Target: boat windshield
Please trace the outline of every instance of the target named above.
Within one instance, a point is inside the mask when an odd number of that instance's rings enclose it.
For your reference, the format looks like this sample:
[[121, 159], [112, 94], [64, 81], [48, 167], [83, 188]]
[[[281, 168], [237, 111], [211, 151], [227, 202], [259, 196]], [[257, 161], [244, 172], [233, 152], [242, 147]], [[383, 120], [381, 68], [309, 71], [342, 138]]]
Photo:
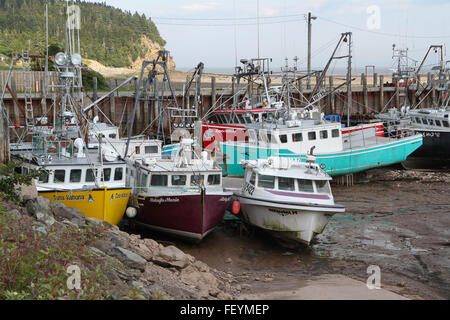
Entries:
[[258, 175], [258, 187], [262, 188], [273, 189], [274, 189], [275, 185], [275, 178], [274, 176], [262, 175]]
[[298, 179], [298, 187], [300, 192], [305, 192], [314, 193], [314, 191], [313, 182], [310, 180]]
[[324, 180], [322, 181], [315, 181], [316, 186], [317, 190], [318, 193], [327, 194], [331, 194], [331, 189], [328, 181]]

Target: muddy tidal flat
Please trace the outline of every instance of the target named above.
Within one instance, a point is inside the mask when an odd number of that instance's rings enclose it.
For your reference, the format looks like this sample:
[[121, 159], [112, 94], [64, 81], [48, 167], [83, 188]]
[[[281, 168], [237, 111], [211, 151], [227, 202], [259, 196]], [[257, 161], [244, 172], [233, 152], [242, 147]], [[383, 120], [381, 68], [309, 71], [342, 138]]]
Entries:
[[[335, 202], [346, 205], [346, 214], [335, 215], [322, 234], [317, 237], [311, 246], [292, 249], [282, 248], [264, 232], [242, 226], [239, 221], [228, 219], [201, 243], [196, 245], [160, 236], [159, 240], [173, 242], [181, 249], [214, 268], [228, 273], [240, 291], [242, 299], [443, 299], [450, 299], [450, 174], [441, 172], [424, 172], [378, 169], [360, 177], [359, 182], [352, 187], [332, 185]], [[369, 276], [366, 269], [370, 266], [379, 266], [381, 273], [381, 290], [369, 290], [365, 284]]]

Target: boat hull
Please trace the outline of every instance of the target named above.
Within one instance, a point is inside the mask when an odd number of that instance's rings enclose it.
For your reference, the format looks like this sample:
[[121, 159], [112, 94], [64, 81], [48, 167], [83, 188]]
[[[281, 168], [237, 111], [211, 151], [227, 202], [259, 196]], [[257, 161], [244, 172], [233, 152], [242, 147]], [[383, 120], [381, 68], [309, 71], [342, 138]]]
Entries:
[[139, 196], [138, 202], [139, 206], [137, 215], [135, 219], [136, 222], [149, 228], [176, 236], [195, 241], [201, 240], [221, 223], [231, 198], [231, 193], [215, 194], [206, 194], [204, 197], [200, 194], [164, 196], [159, 197], [155, 196]]
[[316, 235], [321, 234], [334, 214], [340, 212], [345, 212], [345, 208], [338, 206], [321, 207], [304, 205], [286, 204], [275, 202], [238, 196], [238, 198], [241, 203], [241, 212], [243, 221], [247, 223], [270, 232], [278, 238], [297, 242], [309, 245]]
[[[422, 145], [422, 137], [419, 135], [414, 136], [377, 145], [364, 148], [357, 148], [336, 153], [316, 154], [316, 161], [321, 167], [325, 171], [332, 176], [337, 176], [355, 173], [378, 167], [386, 166], [402, 162]], [[232, 176], [244, 176], [244, 170], [241, 165], [241, 160], [249, 160], [266, 159], [270, 157], [286, 157], [298, 159], [305, 163], [307, 156], [293, 153], [292, 151], [285, 149], [271, 149], [254, 147], [247, 144], [221, 143], [221, 149], [226, 157], [226, 162], [221, 166], [225, 175]]]
[[105, 189], [72, 191], [38, 191], [39, 195], [48, 199], [53, 202], [63, 204], [68, 207], [77, 209], [84, 213], [87, 218], [94, 218], [105, 221], [117, 226], [122, 219], [126, 209], [130, 197], [131, 189], [127, 188], [111, 189], [104, 188]]
[[450, 132], [446, 132], [429, 130], [419, 130], [415, 129], [416, 133], [423, 135], [423, 145], [410, 155], [402, 164], [407, 169], [450, 169]]

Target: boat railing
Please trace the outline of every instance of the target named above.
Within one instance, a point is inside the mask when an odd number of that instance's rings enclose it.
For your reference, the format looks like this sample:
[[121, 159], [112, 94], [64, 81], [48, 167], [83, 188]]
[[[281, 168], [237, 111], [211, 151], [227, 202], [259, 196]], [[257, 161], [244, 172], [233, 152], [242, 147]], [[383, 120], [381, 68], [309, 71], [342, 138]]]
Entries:
[[74, 154], [74, 144], [72, 140], [67, 138], [60, 137], [53, 135], [47, 136], [32, 136], [32, 151], [34, 155], [41, 156], [45, 157], [48, 156], [59, 158], [72, 158]]

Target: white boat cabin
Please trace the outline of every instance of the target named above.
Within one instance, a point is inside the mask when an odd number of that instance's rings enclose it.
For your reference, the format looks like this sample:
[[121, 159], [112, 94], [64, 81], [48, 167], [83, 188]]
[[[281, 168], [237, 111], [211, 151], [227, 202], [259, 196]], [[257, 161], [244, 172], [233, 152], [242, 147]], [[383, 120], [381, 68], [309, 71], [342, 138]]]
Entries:
[[299, 154], [308, 154], [313, 146], [316, 152], [325, 153], [343, 151], [343, 142], [340, 124], [336, 123], [310, 126], [298, 126], [279, 128], [274, 128], [273, 130], [261, 129], [249, 129], [248, 132], [250, 146], [257, 146], [261, 147], [287, 149]]
[[243, 187], [241, 195], [269, 200], [286, 200], [310, 203], [325, 204], [330, 204], [333, 200], [330, 184], [331, 177], [320, 169], [319, 165], [314, 163], [304, 163], [292, 159], [284, 158], [271, 158], [265, 160], [245, 161], [242, 163], [246, 168]]

